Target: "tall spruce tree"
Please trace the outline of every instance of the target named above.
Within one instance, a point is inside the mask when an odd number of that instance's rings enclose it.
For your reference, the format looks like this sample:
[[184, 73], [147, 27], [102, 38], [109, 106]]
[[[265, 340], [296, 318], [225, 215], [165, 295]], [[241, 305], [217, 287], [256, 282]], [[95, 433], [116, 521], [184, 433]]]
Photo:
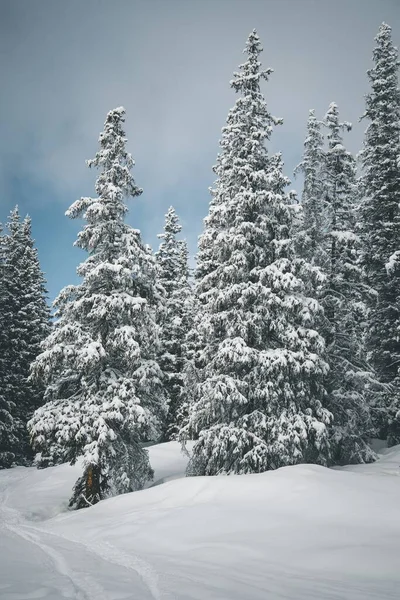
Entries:
[[187, 396], [186, 392], [187, 382], [191, 379], [192, 373], [191, 368], [196, 348], [194, 344], [197, 338], [193, 337], [196, 312], [196, 302], [194, 294], [192, 272], [189, 266], [189, 252], [186, 240], [180, 240], [180, 261], [182, 266], [182, 270], [185, 274], [183, 282], [184, 298], [182, 316], [183, 314], [183, 331], [184, 335], [182, 343], [182, 382], [181, 395], [178, 404], [175, 421], [176, 425], [174, 432], [174, 439], [179, 439], [181, 430], [187, 425], [188, 421], [189, 404], [190, 400]]
[[131, 172], [134, 161], [127, 151], [123, 126], [125, 109], [117, 108], [108, 113], [99, 141], [101, 146], [93, 160], [88, 161], [89, 167], [98, 167], [101, 171], [96, 183], [97, 198], [82, 198], [74, 203], [66, 213], [71, 218], [83, 217], [86, 223], [75, 244], [88, 252], [89, 256], [76, 270], [82, 279], [80, 285], [64, 287], [55, 302], [57, 320], [53, 331], [45, 341], [43, 351], [33, 365], [33, 376], [46, 384], [45, 405], [37, 410], [29, 424], [39, 467], [70, 461], [73, 465], [79, 457], [83, 457], [83, 473], [74, 488], [71, 505], [80, 508], [97, 502], [104, 497], [141, 488], [152, 475], [147, 450], [143, 448], [141, 441], [158, 438], [160, 423], [164, 417], [165, 405], [161, 380], [162, 374], [155, 359], [157, 348], [155, 321], [155, 307], [157, 303], [154, 262], [148, 248], [142, 245], [139, 231], [131, 228], [124, 221], [127, 211], [125, 199], [138, 196], [143, 192], [136, 185]]
[[0, 468], [8, 468], [13, 464], [15, 457], [15, 449], [18, 445], [18, 438], [15, 431], [15, 404], [12, 400], [8, 392], [7, 380], [9, 369], [10, 331], [8, 317], [10, 303], [9, 296], [8, 275], [6, 261], [6, 251], [5, 238], [1, 235], [2, 231], [2, 227], [0, 224]]
[[9, 406], [5, 436], [8, 459], [4, 461], [3, 466], [9, 466], [10, 461], [16, 464], [29, 464], [32, 457], [26, 426], [28, 420], [43, 401], [43, 389], [30, 380], [30, 365], [40, 351], [40, 343], [48, 333], [50, 315], [46, 300], [46, 292], [44, 278], [40, 268], [38, 257], [31, 234], [31, 222], [28, 216], [22, 223], [17, 207], [11, 213], [7, 224], [8, 234], [2, 238], [2, 261], [1, 324], [1, 336], [2, 358], [0, 362], [0, 381], [2, 403]]
[[304, 280], [319, 276], [319, 271], [295, 256], [291, 234], [292, 217], [291, 196], [284, 191], [289, 182], [282, 172], [281, 155], [269, 155], [265, 146], [275, 125], [281, 121], [271, 116], [260, 89], [261, 80], [268, 79], [272, 69], [262, 70], [259, 55], [262, 50], [258, 35], [254, 30], [246, 42], [247, 59], [230, 84], [240, 95], [222, 131], [221, 150], [214, 170], [218, 177], [199, 246], [196, 293], [200, 304], [197, 336], [202, 345], [199, 360], [199, 380], [190, 408], [188, 425], [184, 434], [198, 436], [189, 466], [189, 472], [198, 475], [258, 472], [300, 462], [314, 462], [325, 464], [329, 461], [328, 425], [332, 415], [323, 407], [325, 391], [322, 382], [328, 368], [323, 358], [325, 344], [314, 328], [314, 320], [320, 312], [319, 302], [306, 296]]
[[157, 236], [162, 240], [156, 256], [158, 279], [165, 292], [165, 303], [164, 308], [160, 315], [160, 356], [159, 363], [163, 371], [165, 379], [165, 387], [168, 399], [168, 412], [163, 434], [164, 441], [175, 439], [182, 425], [183, 381], [183, 372], [185, 360], [185, 343], [189, 325], [189, 318], [188, 303], [190, 299], [191, 291], [189, 284], [188, 255], [186, 241], [176, 239], [182, 228], [174, 208], [170, 207], [165, 217], [164, 232]]
[[382, 383], [387, 385], [386, 401], [377, 407], [380, 416], [378, 420], [382, 436], [387, 437], [389, 444], [398, 443], [400, 439], [400, 382], [399, 378], [400, 356], [400, 259], [400, 170], [399, 166], [400, 146], [400, 93], [398, 85], [398, 71], [399, 67], [398, 52], [391, 39], [391, 27], [384, 22], [379, 29], [373, 54], [374, 67], [367, 72], [372, 89], [366, 97], [366, 109], [363, 117], [369, 121], [365, 134], [362, 156], [363, 171], [362, 180], [364, 195], [361, 208], [361, 233], [363, 245], [363, 261], [368, 284], [377, 291], [376, 301], [371, 304], [368, 327], [368, 348], [372, 362]]
[[[30, 372], [24, 372], [23, 366], [26, 347], [26, 340], [24, 334], [24, 322], [18, 318], [23, 307], [22, 302], [23, 294], [21, 276], [21, 264], [24, 251], [24, 241], [18, 208], [16, 207], [10, 214], [6, 226], [6, 234], [3, 239], [4, 258], [2, 287], [3, 304], [1, 312], [4, 349], [1, 378], [2, 395], [9, 408], [9, 430], [7, 435], [8, 441], [8, 456], [13, 464], [24, 464], [28, 445], [26, 436], [23, 431], [23, 422], [20, 416], [26, 400], [26, 391], [24, 384]], [[11, 466], [6, 462], [5, 466]]]
[[307, 136], [304, 143], [304, 151], [302, 160], [296, 168], [294, 174], [302, 173], [304, 180], [303, 190], [301, 200], [301, 208], [296, 229], [296, 248], [299, 255], [310, 262], [323, 268], [327, 266], [328, 258], [326, 250], [324, 224], [323, 220], [324, 214], [324, 187], [322, 174], [324, 162], [324, 138], [321, 130], [322, 122], [316, 118], [314, 110], [310, 110], [307, 126]]
[[[32, 224], [31, 219], [28, 215], [22, 223], [22, 231], [25, 247], [21, 268], [22, 272], [23, 292], [23, 305], [21, 316], [26, 324], [25, 334], [27, 341], [27, 346], [25, 358], [25, 369], [27, 374], [32, 364], [41, 351], [41, 344], [51, 331], [50, 316], [50, 309], [47, 302], [47, 296], [46, 281], [40, 265], [38, 254], [32, 235]], [[27, 410], [24, 416], [24, 428], [26, 427], [27, 417], [31, 417], [35, 409], [43, 404], [44, 389], [40, 382], [35, 382], [29, 376], [28, 380], [29, 388], [29, 398], [27, 398]]]
[[367, 311], [365, 301], [368, 296], [360, 262], [360, 240], [356, 232], [356, 218], [359, 201], [359, 189], [357, 179], [355, 158], [343, 145], [342, 131], [351, 129], [350, 123], [340, 123], [337, 105], [332, 102], [324, 120], [324, 125], [327, 129], [327, 148], [323, 155], [322, 180], [324, 199], [322, 220], [324, 236], [317, 252], [326, 257], [324, 268], [327, 276], [319, 295], [326, 317], [323, 331], [327, 346], [327, 359], [330, 369], [327, 381], [328, 406], [334, 416], [332, 427], [332, 458], [335, 463], [344, 464], [372, 461], [375, 457], [368, 444], [368, 439], [374, 434], [369, 405], [371, 391], [375, 385], [375, 378], [366, 360], [365, 348], [363, 344]]

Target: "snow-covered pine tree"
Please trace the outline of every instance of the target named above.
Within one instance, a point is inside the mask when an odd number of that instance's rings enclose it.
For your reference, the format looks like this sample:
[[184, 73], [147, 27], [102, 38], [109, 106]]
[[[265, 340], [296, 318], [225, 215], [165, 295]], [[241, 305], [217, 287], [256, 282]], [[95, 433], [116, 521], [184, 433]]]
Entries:
[[259, 54], [262, 50], [258, 34], [253, 30], [246, 43], [247, 60], [234, 75], [231, 85], [240, 96], [229, 113], [220, 143], [221, 151], [214, 169], [218, 177], [199, 246], [196, 292], [200, 303], [200, 314], [197, 320], [198, 338], [203, 344], [200, 356], [200, 378], [190, 407], [188, 427], [182, 435], [198, 437], [187, 472], [197, 475], [256, 472], [302, 462], [328, 463], [329, 459], [328, 425], [332, 416], [323, 406], [325, 392], [322, 381], [326, 374], [323, 338], [314, 330], [314, 320], [321, 310], [318, 302], [305, 295], [304, 278], [319, 277], [319, 270], [295, 256], [291, 236], [292, 196], [284, 191], [289, 182], [282, 172], [283, 165], [281, 155], [270, 156], [265, 146], [278, 119], [271, 117], [259, 85], [273, 70], [260, 70]]
[[325, 323], [322, 331], [326, 340], [327, 358], [330, 369], [327, 380], [328, 407], [334, 416], [332, 427], [332, 459], [337, 465], [373, 461], [375, 456], [368, 444], [368, 440], [373, 434], [373, 430], [369, 404], [371, 390], [375, 384], [375, 377], [366, 361], [364, 338], [367, 311], [365, 303], [366, 291], [360, 259], [360, 240], [356, 232], [356, 213], [359, 202], [359, 191], [355, 158], [344, 148], [342, 131], [351, 129], [350, 123], [340, 123], [337, 105], [332, 102], [324, 119], [324, 124], [327, 129], [327, 148], [323, 155], [322, 186], [324, 197], [323, 225], [324, 237], [320, 239], [317, 251], [328, 259], [324, 261], [326, 279], [318, 294], [325, 311]]
[[160, 310], [160, 348], [159, 363], [164, 374], [164, 383], [168, 399], [168, 412], [163, 434], [164, 441], [175, 439], [182, 425], [183, 381], [183, 371], [185, 359], [184, 347], [189, 326], [189, 317], [188, 304], [190, 300], [191, 292], [189, 279], [187, 243], [176, 238], [182, 229], [175, 209], [171, 206], [165, 216], [164, 232], [157, 236], [162, 240], [156, 256], [158, 279], [165, 292], [165, 303], [162, 313]]
[[[24, 250], [24, 243], [19, 212], [17, 207], [10, 213], [6, 226], [6, 234], [3, 238], [3, 250], [4, 254], [2, 292], [1, 325], [4, 350], [1, 363], [2, 370], [0, 380], [2, 390], [1, 394], [9, 408], [9, 429], [5, 436], [8, 441], [8, 456], [14, 464], [25, 464], [23, 459], [27, 449], [27, 438], [23, 434], [23, 423], [19, 416], [25, 400], [26, 392], [23, 386], [30, 372], [23, 374], [23, 354], [25, 350], [24, 325], [19, 318], [22, 297], [21, 274], [21, 261]], [[4, 466], [11, 466], [6, 462]]]
[[302, 160], [296, 168], [294, 174], [302, 173], [304, 180], [303, 190], [301, 200], [301, 207], [296, 224], [296, 249], [299, 255], [311, 263], [324, 268], [328, 261], [326, 250], [324, 225], [323, 221], [324, 211], [324, 190], [322, 173], [324, 160], [324, 139], [321, 130], [322, 123], [315, 117], [315, 110], [311, 109], [309, 113], [309, 117], [307, 125], [307, 136], [304, 143], [304, 152]]
[[[46, 281], [40, 265], [38, 254], [32, 235], [32, 224], [31, 219], [28, 215], [22, 223], [22, 233], [25, 245], [25, 250], [21, 266], [22, 270], [23, 296], [23, 306], [21, 310], [21, 317], [25, 322], [25, 333], [27, 341], [27, 346], [25, 360], [25, 368], [28, 373], [32, 364], [41, 351], [41, 344], [51, 331], [50, 316], [50, 311], [47, 301]], [[24, 427], [26, 427], [27, 418], [31, 417], [34, 411], [43, 404], [44, 389], [42, 385], [29, 378], [29, 398], [27, 398], [27, 410], [24, 416]]]
[[182, 269], [185, 273], [184, 286], [183, 327], [185, 334], [182, 345], [183, 365], [182, 371], [183, 377], [183, 383], [181, 391], [181, 396], [177, 411], [176, 421], [177, 425], [174, 439], [179, 439], [181, 430], [187, 425], [190, 399], [186, 393], [187, 383], [191, 380], [193, 359], [196, 351], [195, 338], [193, 337], [197, 303], [194, 295], [193, 282], [193, 273], [189, 266], [189, 252], [186, 240], [180, 240], [180, 252]]
[[40, 343], [49, 332], [49, 310], [47, 306], [44, 277], [41, 271], [37, 254], [31, 234], [31, 222], [28, 216], [22, 223], [17, 207], [11, 213], [7, 226], [8, 234], [2, 240], [3, 251], [1, 317], [2, 340], [5, 347], [0, 366], [1, 396], [10, 407], [9, 415], [11, 419], [7, 433], [9, 457], [13, 456], [12, 463], [27, 464], [33, 459], [26, 428], [27, 421], [43, 400], [43, 390], [29, 379], [30, 365], [40, 351]]
[[399, 378], [400, 356], [400, 262], [398, 258], [400, 254], [400, 169], [399, 165], [400, 147], [400, 93], [398, 85], [398, 71], [399, 67], [398, 52], [391, 39], [391, 27], [384, 22], [379, 29], [373, 54], [374, 67], [367, 72], [372, 89], [366, 97], [366, 109], [363, 116], [369, 121], [365, 134], [362, 156], [363, 171], [362, 180], [364, 196], [361, 207], [361, 233], [363, 245], [363, 261], [368, 284], [377, 291], [377, 301], [371, 304], [368, 327], [368, 348], [372, 362], [382, 383], [387, 385], [386, 401], [381, 403], [378, 422], [382, 436], [387, 437], [389, 444], [400, 443], [400, 382]]
[[[201, 343], [200, 336], [200, 329], [198, 325], [201, 318], [199, 298], [195, 295], [195, 288], [194, 281], [191, 281], [191, 293], [188, 297], [185, 306], [187, 322], [188, 323], [187, 332], [183, 346], [184, 361], [183, 366], [183, 377], [182, 400], [179, 411], [178, 420], [180, 427], [175, 438], [184, 443], [187, 438], [188, 432], [188, 423], [190, 406], [196, 396], [197, 388], [199, 382], [200, 368], [199, 356], [204, 343]], [[197, 433], [191, 430], [190, 435], [193, 440], [196, 437]], [[196, 268], [193, 273], [195, 279], [198, 271]], [[189, 279], [193, 280], [193, 276]]]
[[8, 276], [6, 262], [6, 251], [5, 238], [2, 234], [2, 227], [0, 223], [0, 468], [8, 468], [13, 464], [15, 457], [14, 451], [18, 444], [18, 439], [15, 432], [14, 413], [15, 415], [15, 405], [12, 401], [8, 392], [8, 384], [7, 380], [9, 369], [10, 331], [8, 319], [7, 320], [10, 305], [9, 296]]
[[80, 284], [63, 288], [55, 302], [57, 320], [53, 330], [43, 345], [43, 351], [33, 365], [33, 376], [46, 385], [46, 404], [35, 412], [29, 427], [39, 467], [70, 461], [73, 465], [79, 457], [83, 457], [83, 473], [75, 486], [70, 506], [81, 508], [97, 502], [105, 497], [141, 488], [152, 475], [147, 451], [141, 442], [159, 437], [159, 425], [164, 417], [165, 403], [161, 380], [162, 374], [155, 359], [157, 350], [155, 307], [157, 303], [154, 262], [148, 248], [142, 244], [140, 233], [123, 222], [127, 212], [126, 199], [140, 195], [142, 190], [137, 187], [131, 172], [134, 161], [126, 149], [126, 140], [123, 128], [125, 110], [121, 107], [109, 112], [99, 139], [100, 148], [93, 160], [88, 161], [88, 167], [98, 167], [101, 171], [96, 183], [97, 198], [82, 198], [74, 203], [66, 213], [71, 218], [83, 217], [86, 223], [75, 244], [88, 252], [89, 256], [76, 270], [82, 279]]

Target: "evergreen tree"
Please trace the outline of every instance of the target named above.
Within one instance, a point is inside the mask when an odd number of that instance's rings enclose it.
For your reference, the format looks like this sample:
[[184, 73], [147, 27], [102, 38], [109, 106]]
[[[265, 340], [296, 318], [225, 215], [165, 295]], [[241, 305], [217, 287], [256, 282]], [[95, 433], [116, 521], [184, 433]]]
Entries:
[[189, 407], [191, 394], [187, 395], [187, 388], [196, 375], [196, 371], [193, 367], [197, 349], [195, 333], [196, 333], [195, 322], [198, 305], [194, 293], [191, 270], [189, 267], [189, 255], [187, 242], [184, 240], [180, 242], [181, 259], [182, 269], [187, 269], [187, 279], [185, 276], [183, 315], [184, 333], [185, 333], [182, 345], [183, 364], [182, 369], [182, 383], [181, 396], [178, 406], [176, 420], [176, 431], [173, 439], [180, 439], [180, 433], [188, 424]]
[[374, 67], [367, 72], [372, 89], [366, 97], [366, 110], [364, 116], [369, 122], [366, 130], [362, 154], [363, 172], [362, 181], [364, 195], [361, 210], [363, 260], [368, 284], [376, 290], [376, 302], [371, 304], [368, 327], [368, 348], [372, 362], [382, 383], [387, 386], [386, 402], [381, 405], [379, 422], [382, 436], [388, 436], [389, 444], [398, 443], [400, 439], [400, 394], [399, 390], [400, 342], [399, 330], [400, 326], [400, 263], [398, 259], [400, 250], [400, 173], [398, 161], [400, 154], [400, 92], [398, 86], [398, 50], [392, 43], [390, 26], [383, 23], [379, 29], [373, 54]]
[[165, 386], [168, 399], [168, 412], [163, 435], [163, 439], [167, 441], [176, 438], [182, 424], [181, 405], [183, 401], [183, 370], [185, 358], [184, 347], [189, 325], [188, 303], [191, 292], [189, 285], [188, 256], [187, 245], [184, 240], [178, 240], [176, 236], [181, 230], [181, 226], [174, 208], [170, 207], [165, 217], [164, 232], [157, 236], [162, 240], [156, 256], [158, 271], [158, 279], [165, 292], [165, 304], [164, 309], [160, 315], [160, 356], [159, 363], [163, 371], [165, 379]]
[[328, 259], [326, 251], [324, 225], [323, 221], [324, 211], [324, 188], [322, 175], [324, 160], [324, 140], [321, 130], [321, 121], [317, 120], [314, 110], [310, 110], [307, 126], [307, 136], [305, 141], [303, 158], [295, 170], [295, 175], [299, 173], [303, 174], [304, 181], [299, 222], [297, 226], [296, 245], [299, 255], [312, 263], [324, 268], [327, 264]]
[[[39, 354], [41, 350], [41, 344], [51, 331], [50, 318], [50, 311], [47, 301], [47, 295], [46, 282], [40, 264], [37, 250], [32, 237], [32, 226], [31, 219], [28, 215], [22, 223], [22, 235], [24, 240], [25, 250], [21, 267], [22, 274], [23, 300], [23, 306], [21, 312], [21, 317], [25, 322], [25, 334], [27, 342], [27, 349], [25, 359], [25, 373], [29, 373], [31, 365]], [[31, 417], [35, 409], [43, 404], [44, 389], [41, 384], [34, 381], [29, 377], [27, 382], [29, 386], [29, 398], [27, 398], [27, 410], [24, 416], [24, 428], [26, 427], [27, 417]]]
[[15, 430], [14, 416], [15, 412], [15, 405], [8, 392], [7, 379], [9, 369], [10, 331], [7, 318], [10, 304], [9, 295], [8, 277], [6, 259], [5, 238], [1, 235], [2, 231], [2, 227], [0, 224], [0, 468], [8, 468], [13, 464], [15, 457], [14, 451], [18, 444], [18, 439]]
[[142, 190], [137, 187], [131, 172], [134, 162], [127, 151], [123, 126], [125, 109], [118, 108], [108, 113], [99, 141], [101, 146], [93, 160], [88, 161], [89, 167], [98, 167], [101, 171], [96, 183], [97, 198], [82, 198], [74, 203], [66, 213], [71, 218], [84, 218], [86, 223], [75, 244], [89, 253], [88, 258], [76, 269], [82, 280], [80, 284], [63, 288], [55, 302], [57, 321], [33, 367], [33, 376], [46, 385], [46, 404], [35, 412], [29, 427], [39, 467], [67, 462], [74, 464], [79, 457], [83, 457], [83, 473], [76, 484], [70, 506], [83, 507], [95, 503], [107, 496], [139, 489], [152, 475], [147, 450], [143, 448], [141, 441], [157, 438], [165, 407], [160, 370], [155, 358], [157, 347], [155, 320], [155, 307], [158, 301], [154, 265], [149, 249], [142, 244], [139, 231], [131, 228], [123, 221], [128, 210], [124, 199], [139, 196]]
[[24, 464], [23, 459], [27, 449], [27, 440], [23, 434], [23, 423], [20, 417], [26, 397], [26, 391], [23, 386], [30, 372], [23, 373], [24, 353], [26, 349], [26, 340], [24, 334], [24, 323], [18, 318], [23, 307], [22, 302], [23, 294], [21, 276], [21, 264], [24, 251], [24, 243], [19, 212], [17, 206], [10, 214], [6, 227], [7, 234], [3, 238], [3, 250], [4, 254], [2, 292], [3, 299], [1, 312], [2, 324], [2, 333], [4, 352], [1, 363], [2, 369], [0, 384], [2, 388], [2, 395], [9, 408], [7, 422], [9, 428], [6, 436], [9, 461], [5, 461], [4, 467], [11, 466], [8, 462]]
[[350, 123], [340, 123], [337, 105], [332, 102], [323, 122], [328, 131], [327, 140], [328, 146], [324, 154], [322, 174], [324, 199], [323, 224], [324, 237], [318, 245], [318, 254], [324, 256], [326, 278], [319, 295], [325, 311], [325, 324], [323, 331], [327, 346], [327, 358], [330, 368], [327, 385], [328, 395], [328, 406], [334, 416], [332, 427], [332, 457], [334, 462], [341, 464], [364, 462], [372, 460], [376, 457], [368, 445], [368, 439], [373, 433], [369, 404], [369, 393], [375, 382], [373, 373], [367, 363], [363, 341], [366, 316], [367, 312], [364, 300], [366, 293], [363, 283], [363, 272], [360, 262], [360, 240], [356, 233], [356, 213], [359, 200], [355, 158], [343, 146], [342, 130], [351, 131]]
[[222, 131], [221, 151], [214, 169], [218, 177], [199, 246], [196, 292], [200, 306], [197, 337], [202, 346], [199, 358], [199, 379], [189, 411], [189, 422], [184, 435], [198, 436], [188, 472], [198, 475], [224, 473], [258, 472], [300, 462], [314, 462], [326, 464], [329, 459], [328, 426], [332, 415], [323, 406], [325, 392], [322, 382], [328, 368], [323, 358], [325, 344], [314, 328], [314, 322], [321, 309], [317, 301], [307, 296], [304, 281], [319, 277], [319, 270], [295, 256], [291, 235], [292, 219], [292, 196], [284, 191], [289, 182], [282, 172], [282, 156], [268, 154], [265, 144], [269, 139], [274, 125], [281, 122], [269, 113], [260, 89], [262, 79], [267, 80], [272, 70], [260, 70], [259, 54], [262, 50], [257, 32], [252, 31], [246, 45], [247, 60], [234, 75], [231, 85], [240, 95]]
[[7, 422], [8, 426], [6, 436], [9, 460], [4, 461], [4, 466], [9, 466], [9, 461], [18, 464], [28, 464], [32, 458], [26, 427], [27, 422], [34, 411], [43, 402], [43, 390], [29, 379], [31, 363], [40, 352], [40, 344], [49, 331], [49, 310], [47, 306], [44, 277], [41, 271], [36, 250], [31, 235], [31, 220], [27, 217], [22, 223], [17, 207], [11, 214], [7, 224], [8, 234], [2, 240], [3, 251], [1, 315], [2, 345], [4, 351], [0, 364], [1, 394], [3, 402], [9, 405]]
[[[200, 325], [201, 316], [199, 299], [195, 293], [196, 285], [191, 288], [191, 293], [186, 301], [185, 306], [188, 328], [183, 347], [184, 360], [183, 365], [183, 377], [182, 400], [180, 404], [178, 417], [179, 429], [176, 438], [180, 440], [185, 445], [189, 430], [189, 414], [190, 406], [196, 396], [197, 391], [197, 387], [200, 381], [200, 377], [201, 368], [200, 359], [201, 349], [203, 345], [200, 339]], [[197, 439], [197, 433], [191, 428], [190, 435], [191, 439]], [[195, 278], [198, 270], [196, 269], [194, 273]]]

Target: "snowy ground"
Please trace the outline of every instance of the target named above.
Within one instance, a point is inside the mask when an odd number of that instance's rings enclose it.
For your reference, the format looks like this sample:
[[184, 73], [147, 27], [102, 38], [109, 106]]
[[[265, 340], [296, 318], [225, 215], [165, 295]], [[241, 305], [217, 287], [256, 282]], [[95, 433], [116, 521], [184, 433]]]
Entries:
[[398, 599], [400, 595], [400, 447], [385, 451], [378, 463], [332, 470], [310, 465], [284, 468], [261, 475], [182, 479], [186, 461], [175, 442], [150, 448], [152, 463], [156, 470], [155, 484], [146, 490], [105, 501], [92, 508], [74, 512], [65, 512], [65, 502], [78, 475], [76, 468], [65, 466], [44, 470], [17, 468], [0, 472], [0, 600], [60, 599], [93, 600], [336, 600]]

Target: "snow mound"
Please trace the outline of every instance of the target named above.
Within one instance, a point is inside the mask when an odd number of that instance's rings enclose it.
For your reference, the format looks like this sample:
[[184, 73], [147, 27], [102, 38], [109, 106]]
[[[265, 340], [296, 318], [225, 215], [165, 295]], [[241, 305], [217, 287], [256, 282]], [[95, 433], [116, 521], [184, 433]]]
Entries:
[[[370, 465], [358, 465], [331, 470], [313, 465], [300, 465], [258, 475], [182, 478], [187, 458], [181, 454], [177, 442], [148, 448], [156, 474], [153, 487], [104, 501], [90, 509], [56, 514], [68, 497], [76, 475], [71, 467], [62, 466], [44, 471], [21, 469], [0, 472], [0, 488], [4, 489], [1, 517], [8, 525], [6, 552], [0, 558], [0, 582], [10, 586], [0, 590], [1, 600], [79, 598], [105, 600], [141, 599], [192, 600], [336, 600], [397, 599], [400, 580], [398, 561], [400, 554], [400, 446], [383, 452], [379, 461]], [[15, 544], [16, 536], [27, 568], [13, 580], [11, 560], [16, 560]], [[38, 552], [52, 558], [52, 580], [46, 568], [38, 584]], [[21, 580], [29, 576], [36, 595], [21, 595]], [[29, 515], [44, 517], [46, 511], [49, 518], [41, 523], [28, 523]]]

